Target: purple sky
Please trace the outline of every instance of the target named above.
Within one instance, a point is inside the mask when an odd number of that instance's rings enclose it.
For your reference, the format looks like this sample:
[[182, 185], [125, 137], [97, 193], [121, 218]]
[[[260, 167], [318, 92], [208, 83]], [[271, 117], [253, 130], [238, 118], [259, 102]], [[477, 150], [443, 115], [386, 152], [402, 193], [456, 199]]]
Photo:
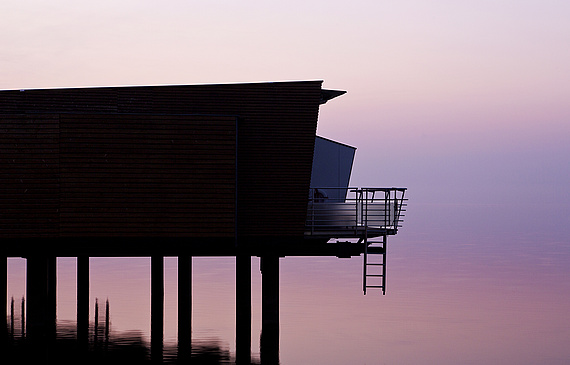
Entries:
[[[531, 229], [567, 235], [570, 225], [570, 59], [570, 2], [554, 0], [453, 1], [449, 0], [347, 1], [210, 1], [206, 2], [130, 0], [98, 2], [10, 0], [0, 2], [0, 89], [272, 81], [281, 80], [323, 79], [325, 88], [348, 90], [347, 94], [321, 106], [318, 134], [358, 147], [351, 184], [357, 186], [405, 186], [410, 189], [409, 234], [439, 222], [463, 219], [462, 224], [504, 225], [507, 230]], [[459, 214], [439, 208], [440, 216], [433, 214], [432, 205], [465, 205]]]
[[[269, 1], [105, 0], [88, 2], [76, 1], [4, 0], [0, 2], [0, 89], [247, 82], [315, 79], [324, 80], [324, 88], [348, 90], [346, 94], [320, 107], [318, 134], [358, 147], [351, 183], [355, 186], [407, 186], [410, 203], [403, 230], [391, 240], [391, 293], [382, 299], [384, 308], [376, 301], [365, 304], [373, 314], [397, 312], [409, 292], [423, 299], [419, 306], [401, 311], [402, 318], [392, 318], [390, 330], [401, 342], [389, 345], [406, 349], [406, 342], [415, 340], [399, 323], [416, 318], [434, 333], [450, 333], [465, 322], [445, 322], [432, 313], [462, 319], [473, 317], [476, 342], [447, 339], [470, 348], [456, 353], [481, 356], [479, 342], [501, 343], [506, 335], [494, 328], [493, 323], [517, 324], [506, 348], [514, 354], [535, 345], [534, 340], [540, 337], [544, 353], [566, 353], [562, 335], [540, 336], [569, 327], [567, 311], [560, 309], [547, 319], [525, 315], [544, 305], [567, 307], [570, 215], [570, 2], [565, 0], [436, 0]], [[335, 300], [363, 301], [358, 286], [360, 272], [358, 261], [345, 271], [356, 275], [347, 287], [356, 292], [348, 296], [330, 295]], [[295, 280], [295, 260], [292, 268], [282, 264], [284, 309], [297, 297], [288, 291], [288, 280]], [[426, 342], [426, 353], [440, 363], [446, 341]], [[195, 265], [196, 283], [208, 282], [207, 260]], [[105, 278], [93, 284], [92, 295], [103, 297], [106, 284]], [[416, 293], [426, 286], [422, 279], [443, 286], [436, 292]], [[450, 306], [443, 301], [465, 297], [472, 307]], [[63, 299], [59, 309], [73, 317], [73, 301]], [[146, 273], [148, 259], [128, 261]], [[95, 274], [110, 269], [94, 260], [91, 267]], [[294, 341], [288, 326], [283, 325], [283, 341]], [[74, 269], [72, 261], [59, 264], [63, 273]], [[482, 346], [490, 360], [500, 350]], [[476, 289], [462, 284], [465, 278], [476, 279]], [[228, 268], [228, 288], [233, 287], [233, 267]], [[489, 288], [499, 281], [502, 286], [489, 294]], [[504, 287], [521, 289], [515, 297]], [[220, 329], [232, 335], [232, 323]], [[73, 291], [73, 282], [60, 290]], [[491, 321], [480, 321], [492, 314]]]

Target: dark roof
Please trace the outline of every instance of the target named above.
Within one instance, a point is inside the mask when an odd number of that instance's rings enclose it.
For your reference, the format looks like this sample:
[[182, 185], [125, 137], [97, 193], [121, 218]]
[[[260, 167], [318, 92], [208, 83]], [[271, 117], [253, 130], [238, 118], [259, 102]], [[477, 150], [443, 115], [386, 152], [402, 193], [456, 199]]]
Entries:
[[342, 95], [346, 93], [346, 91], [336, 90], [332, 90], [322, 89], [321, 92], [321, 104], [325, 104], [328, 101], [332, 99]]

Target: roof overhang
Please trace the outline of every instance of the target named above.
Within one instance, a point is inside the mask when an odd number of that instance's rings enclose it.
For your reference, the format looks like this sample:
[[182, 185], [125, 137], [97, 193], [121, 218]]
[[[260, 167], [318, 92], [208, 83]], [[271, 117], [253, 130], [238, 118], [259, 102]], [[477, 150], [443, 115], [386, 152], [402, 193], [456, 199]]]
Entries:
[[332, 99], [342, 95], [346, 93], [346, 91], [340, 90], [334, 90], [322, 89], [321, 92], [321, 97], [320, 104], [324, 104], [328, 101]]

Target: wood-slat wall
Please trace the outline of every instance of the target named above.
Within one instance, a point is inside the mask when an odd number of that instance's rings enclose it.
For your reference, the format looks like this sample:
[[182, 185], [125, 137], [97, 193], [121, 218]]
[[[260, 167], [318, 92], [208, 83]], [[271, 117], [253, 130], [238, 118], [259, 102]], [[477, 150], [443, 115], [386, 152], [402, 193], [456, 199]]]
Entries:
[[[215, 85], [167, 86], [15, 91], [0, 91], [0, 113], [17, 113], [29, 115], [40, 113], [56, 113], [62, 115], [62, 123], [69, 131], [62, 130], [62, 163], [78, 167], [89, 154], [75, 156], [67, 154], [70, 148], [81, 148], [72, 141], [74, 132], [86, 138], [93, 133], [99, 133], [99, 138], [111, 138], [111, 134], [91, 129], [72, 129], [75, 124], [80, 125], [95, 114], [116, 115], [113, 128], [128, 128], [128, 120], [135, 121], [129, 114], [166, 115], [190, 114], [203, 115], [238, 116], [237, 173], [238, 177], [237, 208], [238, 235], [245, 237], [302, 237], [303, 233], [319, 104], [321, 97], [321, 81]], [[61, 211], [61, 235], [74, 235], [82, 232], [76, 224], [80, 216], [76, 210]], [[135, 234], [135, 229], [128, 228], [137, 215], [123, 212], [121, 218], [126, 224], [113, 232], [128, 235]], [[138, 156], [125, 153], [125, 161], [114, 163], [118, 170], [132, 168], [136, 173]], [[68, 183], [62, 180], [62, 203], [76, 192], [73, 180]], [[125, 138], [122, 144], [136, 146], [136, 151], [154, 145], [147, 140], [133, 140]], [[146, 234], [168, 235], [173, 233], [165, 225], [163, 231], [148, 223]], [[62, 166], [62, 179], [77, 179], [78, 175]], [[104, 173], [100, 169], [99, 176], [122, 178], [110, 170]], [[93, 224], [90, 235], [97, 235], [106, 231]], [[156, 176], [172, 177], [165, 169], [156, 171]], [[90, 165], [83, 165], [84, 173], [88, 173]], [[223, 181], [222, 186], [231, 185], [230, 181]], [[185, 160], [189, 166], [198, 162]], [[84, 220], [91, 213], [83, 212]], [[181, 146], [177, 153], [181, 153], [185, 147]], [[190, 229], [183, 234], [191, 235]], [[209, 183], [215, 183], [206, 177]]]
[[59, 233], [59, 119], [57, 115], [0, 115], [0, 237], [57, 237]]
[[62, 114], [60, 126], [61, 236], [94, 236], [235, 237], [236, 158], [236, 118], [229, 116], [171, 116], [102, 114]]

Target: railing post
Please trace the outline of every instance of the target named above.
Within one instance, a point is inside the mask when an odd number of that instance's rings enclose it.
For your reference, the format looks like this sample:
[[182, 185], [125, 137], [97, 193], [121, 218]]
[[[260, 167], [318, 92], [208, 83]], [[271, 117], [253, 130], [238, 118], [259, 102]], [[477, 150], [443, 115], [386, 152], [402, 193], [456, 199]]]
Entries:
[[391, 205], [390, 196], [390, 190], [388, 190], [384, 192], [384, 225], [387, 229], [390, 225], [390, 203]]

